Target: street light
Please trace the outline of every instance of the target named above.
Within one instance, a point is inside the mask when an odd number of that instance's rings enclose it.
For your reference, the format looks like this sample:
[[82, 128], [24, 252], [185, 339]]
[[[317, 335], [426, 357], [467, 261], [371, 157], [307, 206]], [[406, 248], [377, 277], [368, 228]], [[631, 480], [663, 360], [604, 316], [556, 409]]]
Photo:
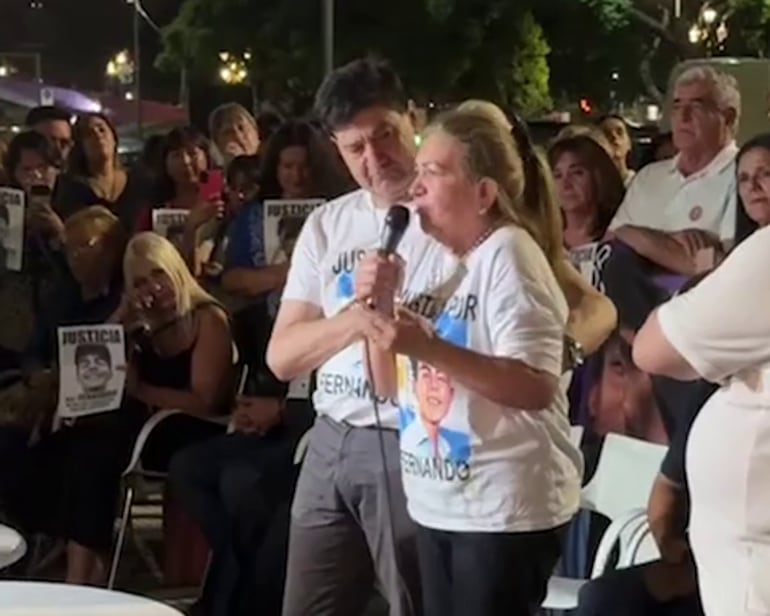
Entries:
[[127, 50], [123, 50], [114, 55], [107, 63], [105, 71], [107, 76], [118, 81], [123, 85], [127, 85], [132, 83], [134, 79], [135, 69], [135, 65]]
[[238, 85], [242, 84], [248, 80], [248, 68], [247, 64], [251, 59], [251, 53], [247, 51], [238, 56], [230, 52], [219, 52], [219, 58], [222, 64], [219, 70], [219, 76], [222, 81], [229, 85]]
[[703, 9], [702, 13], [702, 17], [704, 22], [707, 26], [711, 26], [716, 20], [718, 16], [716, 9], [707, 6]]

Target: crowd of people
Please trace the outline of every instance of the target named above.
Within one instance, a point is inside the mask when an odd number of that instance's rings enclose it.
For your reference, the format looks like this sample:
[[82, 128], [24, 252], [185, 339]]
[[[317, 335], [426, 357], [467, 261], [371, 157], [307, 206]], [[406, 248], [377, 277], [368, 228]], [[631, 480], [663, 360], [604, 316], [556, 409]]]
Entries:
[[[486, 101], [469, 100], [417, 127], [404, 87], [387, 63], [364, 58], [332, 71], [317, 92], [313, 119], [256, 119], [239, 104], [226, 104], [211, 112], [207, 136], [190, 126], [148, 140], [140, 163], [127, 169], [118, 156], [118, 133], [106, 114], [83, 114], [71, 125], [69, 114], [51, 106], [34, 109], [6, 149], [3, 182], [26, 194], [22, 268], [0, 272], [0, 367], [12, 375], [0, 392], [0, 514], [21, 532], [65, 542], [67, 583], [104, 585], [123, 471], [142, 426], [158, 409], [182, 410], [156, 430], [143, 455], [143, 467], [168, 475], [168, 503], [191, 517], [212, 553], [193, 614], [208, 615], [348, 616], [362, 614], [376, 584], [394, 616], [536, 615], [578, 509], [593, 439], [615, 431], [669, 447], [652, 489], [647, 516], [661, 559], [601, 576], [582, 589], [578, 616], [770, 615], [768, 523], [764, 507], [767, 358], [761, 280], [764, 229], [770, 221], [770, 136], [735, 145], [742, 100], [734, 79], [711, 68], [690, 68], [675, 83], [670, 136], [662, 136], [644, 167], [632, 169], [629, 129], [620, 115], [566, 129], [544, 149], [533, 142], [523, 119]], [[69, 325], [121, 324], [128, 338], [125, 394], [119, 409], [62, 423], [54, 420], [58, 387], [57, 328]], [[278, 221], [279, 250], [267, 255], [265, 203], [318, 200], [309, 216]], [[412, 213], [395, 255], [379, 250], [391, 205], [407, 204]], [[160, 233], [153, 223], [159, 210], [186, 212], [181, 224]], [[588, 428], [582, 451], [570, 438], [570, 422]], [[295, 447], [304, 433], [308, 446], [301, 469], [294, 466]]]

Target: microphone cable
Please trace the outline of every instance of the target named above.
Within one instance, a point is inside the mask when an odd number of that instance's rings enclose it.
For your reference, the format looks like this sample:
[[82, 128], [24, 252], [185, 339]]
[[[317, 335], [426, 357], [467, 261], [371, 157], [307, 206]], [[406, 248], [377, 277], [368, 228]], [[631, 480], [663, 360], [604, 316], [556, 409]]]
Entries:
[[[369, 341], [365, 345], [367, 356], [365, 363], [366, 367], [366, 375], [370, 385], [370, 396], [375, 416], [375, 422], [378, 435], [379, 452], [384, 473], [384, 483], [385, 495], [388, 511], [388, 530], [390, 534], [390, 542], [392, 550], [398, 586], [405, 599], [406, 616], [417, 616], [409, 589], [401, 572], [400, 558], [395, 535], [394, 522], [394, 507], [392, 489], [390, 479], [382, 421], [371, 364], [369, 360]], [[400, 460], [398, 460], [399, 481], [400, 479]], [[400, 444], [400, 434], [397, 429], [396, 433]]]

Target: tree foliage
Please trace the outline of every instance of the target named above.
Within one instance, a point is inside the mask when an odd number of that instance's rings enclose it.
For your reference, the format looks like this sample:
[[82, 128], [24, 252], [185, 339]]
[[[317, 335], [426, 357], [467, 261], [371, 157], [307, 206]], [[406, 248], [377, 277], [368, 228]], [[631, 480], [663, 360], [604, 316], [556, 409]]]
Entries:
[[[524, 3], [507, 0], [389, 0], [384, 11], [383, 4], [358, 0], [336, 0], [335, 57], [337, 64], [369, 53], [390, 59], [404, 79], [415, 98], [422, 100], [457, 100], [471, 95], [486, 96], [504, 104], [512, 104], [530, 113], [549, 108], [548, 45], [539, 26]], [[157, 60], [158, 67], [174, 71], [185, 65], [201, 78], [215, 79], [219, 51], [252, 51], [252, 75], [266, 96], [307, 94], [315, 89], [322, 74], [321, 0], [185, 0], [177, 17], [164, 31], [164, 50]]]

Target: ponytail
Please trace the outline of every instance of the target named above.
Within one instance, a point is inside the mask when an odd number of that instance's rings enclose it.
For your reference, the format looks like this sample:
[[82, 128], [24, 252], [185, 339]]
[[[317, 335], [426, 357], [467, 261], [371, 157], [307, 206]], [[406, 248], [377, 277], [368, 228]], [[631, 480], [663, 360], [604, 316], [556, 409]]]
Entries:
[[526, 125], [520, 117], [513, 112], [511, 133], [522, 161], [524, 184], [522, 199], [522, 211], [528, 220], [528, 228], [543, 251], [558, 277], [564, 259], [562, 218], [555, 196], [551, 170], [544, 158], [537, 150]]

